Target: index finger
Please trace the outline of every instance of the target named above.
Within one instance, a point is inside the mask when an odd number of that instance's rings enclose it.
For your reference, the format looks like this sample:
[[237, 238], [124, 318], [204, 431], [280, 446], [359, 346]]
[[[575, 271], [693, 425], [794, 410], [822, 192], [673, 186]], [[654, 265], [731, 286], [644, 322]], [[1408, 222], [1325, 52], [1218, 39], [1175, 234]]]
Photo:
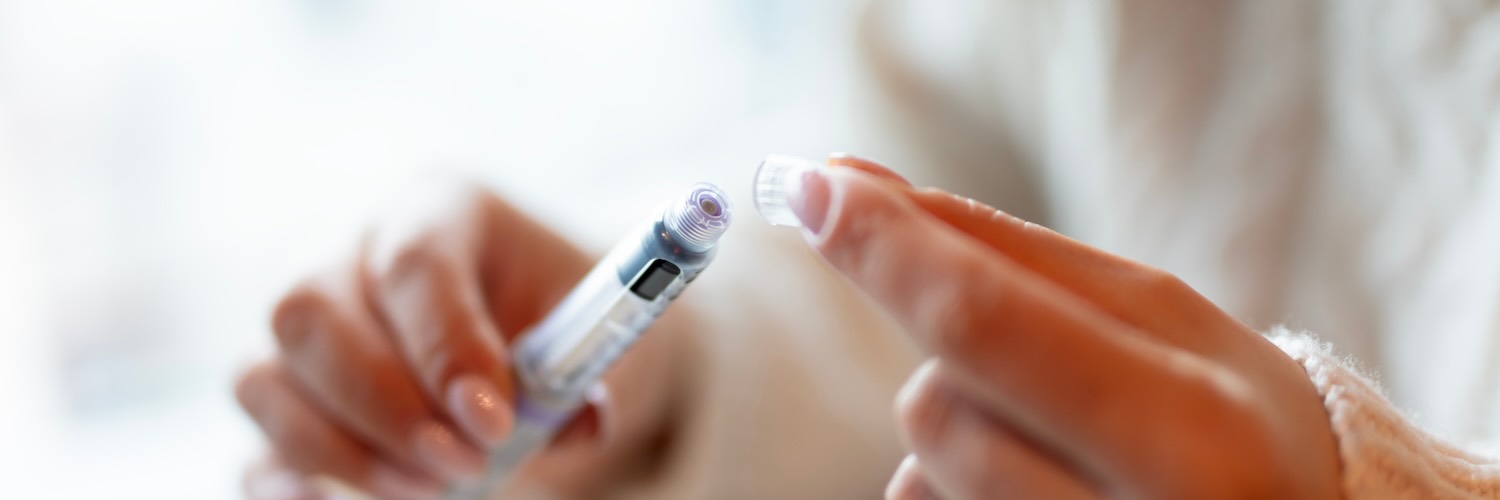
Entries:
[[[974, 200], [934, 188], [916, 189], [900, 175], [879, 163], [835, 152], [827, 161], [827, 165], [853, 168], [882, 179], [895, 182], [919, 208], [1031, 271], [1060, 285], [1106, 312], [1176, 346], [1200, 353], [1210, 352], [1220, 346], [1196, 331], [1183, 331], [1178, 325], [1196, 325], [1232, 319], [1185, 283], [1172, 274], [1077, 241], [1043, 226], [1016, 217]], [[1169, 318], [1158, 312], [1168, 309], [1179, 313]]]
[[485, 312], [475, 271], [450, 249], [437, 242], [417, 239], [397, 244], [395, 249], [377, 253], [366, 266], [368, 283], [365, 287], [369, 300], [380, 314], [404, 359], [429, 399], [448, 414], [472, 438], [484, 446], [495, 446], [502, 443], [514, 420], [507, 402], [513, 399], [514, 385], [499, 333]]
[[847, 169], [831, 169], [806, 175], [802, 180], [801, 200], [792, 205], [809, 232], [809, 238], [827, 260], [884, 307], [927, 348], [950, 363], [966, 391], [1001, 416], [1091, 472], [1108, 476], [1134, 461], [1152, 428], [1168, 421], [1170, 388], [1183, 386], [1181, 372], [1165, 368], [1181, 364], [1181, 356], [1130, 332], [1130, 327], [927, 214], [889, 184]]
[[405, 193], [393, 211], [368, 238], [361, 256], [361, 287], [367, 300], [427, 398], [443, 411], [481, 447], [498, 445], [508, 435], [513, 419], [509, 405], [515, 390], [502, 338], [486, 302], [481, 255], [491, 208], [484, 190], [468, 183], [430, 182]]

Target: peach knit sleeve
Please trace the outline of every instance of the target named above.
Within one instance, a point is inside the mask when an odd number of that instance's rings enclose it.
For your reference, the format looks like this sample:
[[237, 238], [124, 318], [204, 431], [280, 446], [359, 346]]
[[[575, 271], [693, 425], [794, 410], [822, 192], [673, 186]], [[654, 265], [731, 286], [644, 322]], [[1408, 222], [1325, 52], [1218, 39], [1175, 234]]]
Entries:
[[1344, 495], [1350, 499], [1463, 499], [1500, 498], [1500, 460], [1466, 451], [1420, 429], [1385, 397], [1377, 383], [1364, 375], [1348, 360], [1334, 356], [1329, 345], [1308, 335], [1279, 328], [1270, 333], [1270, 338], [1304, 367], [1322, 398], [1338, 443], [1342, 467]]

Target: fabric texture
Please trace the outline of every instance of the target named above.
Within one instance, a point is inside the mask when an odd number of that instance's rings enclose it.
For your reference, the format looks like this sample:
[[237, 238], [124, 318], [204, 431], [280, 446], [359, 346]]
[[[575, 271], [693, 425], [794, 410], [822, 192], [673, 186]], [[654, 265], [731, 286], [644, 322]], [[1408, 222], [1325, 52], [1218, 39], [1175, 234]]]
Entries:
[[1417, 427], [1385, 397], [1378, 383], [1361, 372], [1350, 359], [1335, 357], [1329, 343], [1320, 342], [1310, 335], [1278, 327], [1268, 335], [1275, 343], [1304, 367], [1321, 396], [1338, 443], [1342, 469], [1344, 496], [1350, 499], [1463, 499], [1500, 498], [1500, 464], [1493, 458], [1467, 452]]

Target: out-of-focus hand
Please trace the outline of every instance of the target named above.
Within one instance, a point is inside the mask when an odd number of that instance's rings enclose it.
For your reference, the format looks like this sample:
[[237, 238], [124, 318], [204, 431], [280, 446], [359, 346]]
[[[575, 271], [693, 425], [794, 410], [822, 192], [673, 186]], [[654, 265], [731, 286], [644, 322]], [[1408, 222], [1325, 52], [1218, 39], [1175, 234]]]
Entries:
[[1303, 369], [1267, 340], [1235, 320], [1169, 273], [1092, 248], [968, 199], [931, 189], [914, 189], [896, 174], [863, 160], [836, 156], [830, 163], [843, 166], [808, 175], [792, 203], [810, 241], [829, 262], [892, 314], [933, 357], [909, 379], [895, 406], [911, 453], [888, 487], [888, 497], [966, 499], [1013, 498], [1338, 498], [1339, 472], [1334, 438], [1320, 399]]
[[[543, 316], [588, 271], [593, 259], [475, 184], [443, 181], [422, 185], [410, 192], [365, 237], [355, 254], [298, 284], [277, 306], [271, 323], [281, 350], [277, 356], [248, 370], [237, 383], [240, 403], [268, 436], [273, 454], [247, 476], [247, 492], [260, 498], [293, 497], [322, 483], [308, 478], [328, 477], [381, 498], [426, 498], [441, 494], [449, 482], [477, 479], [485, 464], [481, 450], [501, 444], [513, 425], [514, 384], [505, 344]], [[664, 366], [649, 334], [606, 378], [608, 389], [592, 391], [588, 408], [569, 430], [525, 470], [567, 470], [571, 484], [584, 484], [597, 457], [600, 430], [651, 412], [614, 411], [614, 397], [630, 399], [633, 404], [661, 406], [653, 389], [665, 385], [640, 379], [659, 376]]]

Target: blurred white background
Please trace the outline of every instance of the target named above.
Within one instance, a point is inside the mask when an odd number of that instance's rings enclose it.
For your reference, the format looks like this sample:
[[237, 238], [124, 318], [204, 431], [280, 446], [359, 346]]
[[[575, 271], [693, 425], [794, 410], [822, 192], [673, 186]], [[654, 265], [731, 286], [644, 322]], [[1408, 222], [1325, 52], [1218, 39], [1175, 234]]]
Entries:
[[0, 498], [238, 498], [240, 470], [260, 452], [259, 435], [234, 404], [230, 388], [237, 370], [273, 349], [266, 318], [275, 298], [302, 272], [347, 248], [361, 224], [387, 194], [433, 169], [475, 174], [568, 234], [598, 248], [660, 200], [697, 180], [711, 180], [743, 194], [756, 161], [769, 151], [811, 154], [856, 147], [847, 112], [852, 75], [853, 1], [745, 0], [642, 0], [585, 2], [334, 0], [0, 0]]

